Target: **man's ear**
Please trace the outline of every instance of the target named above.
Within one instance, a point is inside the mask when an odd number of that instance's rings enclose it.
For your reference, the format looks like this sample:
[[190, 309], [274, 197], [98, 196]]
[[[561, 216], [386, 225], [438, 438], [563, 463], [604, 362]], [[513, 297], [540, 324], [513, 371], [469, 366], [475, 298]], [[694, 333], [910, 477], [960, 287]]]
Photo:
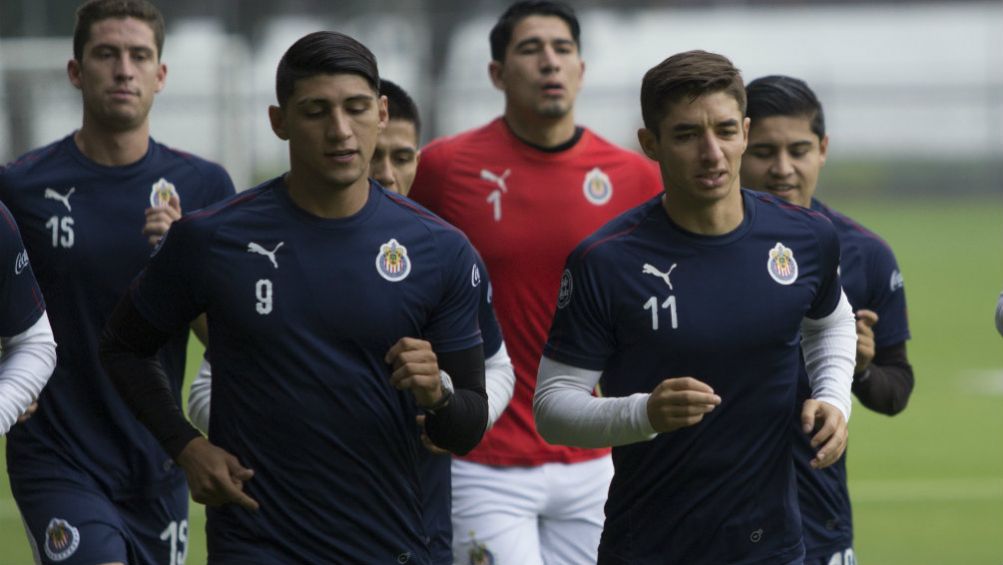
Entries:
[[157, 85], [155, 89], [155, 93], [162, 91], [165, 86], [166, 82], [166, 78], [168, 69], [166, 64], [160, 63], [158, 68], [157, 77]]
[[651, 159], [656, 161], [658, 160], [657, 156], [658, 140], [655, 134], [647, 128], [640, 128], [637, 133], [639, 143], [644, 153]]
[[751, 118], [745, 117], [743, 120], [743, 127], [742, 125], [743, 133], [743, 147], [742, 151], [744, 155], [744, 153], [748, 146], [750, 130], [751, 130]]
[[829, 138], [826, 134], [820, 141], [820, 165], [824, 165], [827, 157], [827, 153]]
[[288, 140], [289, 138], [285, 126], [285, 112], [280, 106], [270, 105], [268, 109], [269, 118], [272, 129], [276, 136], [283, 140]]
[[67, 74], [70, 82], [75, 88], [80, 89], [81, 87], [81, 74], [80, 63], [75, 58], [71, 58], [67, 63]]
[[387, 126], [389, 122], [388, 99], [386, 95], [380, 95], [378, 98], [379, 131], [382, 132]]
[[496, 89], [503, 91], [505, 86], [503, 75], [504, 73], [504, 63], [492, 60], [489, 64], [488, 68], [490, 80]]

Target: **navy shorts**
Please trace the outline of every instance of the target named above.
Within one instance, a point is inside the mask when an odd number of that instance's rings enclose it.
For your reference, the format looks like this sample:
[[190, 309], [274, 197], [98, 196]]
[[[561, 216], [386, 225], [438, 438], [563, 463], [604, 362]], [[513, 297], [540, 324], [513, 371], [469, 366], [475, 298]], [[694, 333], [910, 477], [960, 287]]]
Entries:
[[182, 565], [187, 554], [188, 528], [188, 489], [183, 482], [160, 498], [140, 498], [113, 500], [84, 476], [68, 477], [61, 479], [11, 479], [11, 488], [28, 532], [36, 559], [47, 565], [75, 565], [116, 562], [132, 565]]

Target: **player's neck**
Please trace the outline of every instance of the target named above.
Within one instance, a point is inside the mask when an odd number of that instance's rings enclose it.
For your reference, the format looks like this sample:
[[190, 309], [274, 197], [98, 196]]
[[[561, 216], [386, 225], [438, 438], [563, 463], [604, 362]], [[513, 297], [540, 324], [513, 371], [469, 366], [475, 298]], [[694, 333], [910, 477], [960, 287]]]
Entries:
[[149, 129], [147, 121], [137, 128], [121, 131], [115, 131], [104, 128], [85, 117], [82, 127], [74, 135], [74, 141], [78, 149], [89, 159], [101, 165], [108, 166], [124, 166], [137, 162], [145, 156], [149, 147]]
[[367, 177], [363, 176], [347, 187], [333, 187], [322, 181], [310, 179], [301, 174], [291, 171], [285, 175], [285, 183], [288, 189], [289, 196], [298, 207], [314, 216], [326, 219], [336, 219], [349, 217], [360, 211], [368, 201], [369, 191], [369, 181]]
[[662, 207], [673, 222], [684, 230], [698, 235], [715, 236], [725, 235], [735, 230], [742, 224], [744, 217], [744, 206], [740, 189], [736, 187], [724, 198], [714, 201], [699, 201], [689, 198], [684, 195], [666, 194], [662, 196]]
[[571, 140], [576, 131], [573, 112], [569, 112], [560, 118], [544, 118], [537, 115], [530, 116], [522, 115], [507, 107], [504, 117], [506, 123], [516, 137], [532, 145], [543, 148], [550, 148], [559, 146]]

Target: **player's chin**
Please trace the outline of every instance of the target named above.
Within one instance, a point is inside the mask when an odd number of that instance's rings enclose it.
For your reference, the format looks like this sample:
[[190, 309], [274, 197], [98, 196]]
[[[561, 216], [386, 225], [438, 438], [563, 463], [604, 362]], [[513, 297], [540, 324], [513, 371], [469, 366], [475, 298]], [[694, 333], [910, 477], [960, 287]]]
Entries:
[[324, 176], [331, 186], [347, 187], [355, 184], [361, 178], [365, 175], [365, 171], [352, 167], [350, 168], [344, 168], [328, 169]]
[[117, 131], [129, 131], [141, 125], [147, 114], [140, 109], [132, 106], [120, 105], [109, 108], [105, 113], [103, 121], [108, 128]]
[[548, 118], [561, 118], [567, 115], [570, 110], [570, 104], [563, 99], [548, 99], [541, 103], [537, 108], [537, 112], [541, 117]]

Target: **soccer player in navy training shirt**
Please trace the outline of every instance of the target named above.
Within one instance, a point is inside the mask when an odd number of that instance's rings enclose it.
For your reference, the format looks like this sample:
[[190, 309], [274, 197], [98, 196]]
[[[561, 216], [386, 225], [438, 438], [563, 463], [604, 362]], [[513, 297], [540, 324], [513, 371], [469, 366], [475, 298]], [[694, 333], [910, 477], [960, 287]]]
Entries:
[[[73, 37], [73, 58], [67, 63], [68, 80], [82, 93], [83, 113], [81, 129], [59, 141], [26, 154], [0, 171], [0, 197], [16, 218], [43, 295], [58, 346], [56, 369], [39, 399], [38, 413], [9, 433], [7, 459], [12, 491], [39, 559], [44, 563], [76, 564], [113, 563], [176, 565], [186, 553], [188, 494], [183, 475], [145, 428], [138, 424], [103, 372], [97, 351], [100, 332], [122, 294], [148, 259], [153, 246], [184, 208], [192, 211], [233, 195], [232, 180], [220, 166], [164, 146], [150, 138], [148, 115], [155, 96], [165, 85], [167, 66], [161, 61], [165, 26], [160, 12], [145, 0], [93, 0], [79, 7]], [[178, 327], [159, 352], [173, 394], [180, 396], [189, 331]]]
[[[419, 154], [420, 120], [417, 107], [407, 92], [391, 81], [380, 78], [380, 93], [387, 98], [388, 124], [378, 135], [369, 170], [370, 176], [385, 188], [407, 195], [415, 176]], [[420, 482], [422, 489], [422, 513], [433, 565], [451, 565], [453, 561], [452, 547], [450, 455], [424, 439], [427, 448], [418, 452]], [[497, 420], [513, 395], [515, 376], [493, 309], [491, 284], [481, 262], [477, 264], [484, 277], [482, 282], [479, 318], [485, 357], [485, 384], [488, 400], [488, 429]], [[188, 404], [189, 416], [193, 424], [204, 432], [209, 430], [211, 390], [211, 366], [205, 360], [191, 386]], [[431, 344], [424, 340], [413, 340], [412, 345], [431, 349]], [[419, 415], [422, 424], [426, 415]]]
[[[460, 232], [415, 204], [366, 178], [376, 138], [388, 119], [374, 55], [356, 40], [336, 32], [315, 32], [295, 42], [280, 60], [276, 81], [278, 105], [268, 108], [273, 131], [289, 143], [290, 171], [226, 202], [175, 222], [149, 264], [115, 311], [102, 339], [102, 360], [125, 400], [187, 474], [194, 499], [207, 504], [207, 539], [211, 562], [221, 564], [430, 562], [421, 516], [415, 423], [419, 408], [429, 411], [424, 429], [433, 443], [460, 454], [470, 450], [484, 433], [487, 417], [482, 345], [477, 316], [482, 280], [474, 250]], [[151, 356], [167, 334], [203, 312], [208, 314], [213, 383], [209, 441], [187, 422], [163, 380], [161, 368]], [[429, 341], [435, 352], [414, 343]]]
[[29, 409], [50, 377], [56, 362], [55, 344], [42, 296], [34, 276], [16, 223], [7, 208], [0, 201], [0, 436], [4, 435]]
[[[668, 58], [645, 74], [641, 90], [643, 124], [638, 137], [646, 154], [660, 163], [665, 193], [618, 217], [581, 243], [568, 259], [554, 320], [541, 364], [534, 408], [540, 432], [550, 441], [583, 446], [613, 445], [614, 470], [599, 553], [599, 564], [799, 564], [804, 555], [788, 423], [797, 414], [817, 453], [811, 465], [824, 468], [839, 459], [845, 445], [855, 337], [852, 314], [838, 280], [839, 244], [831, 223], [815, 213], [739, 188], [739, 168], [750, 122], [744, 117], [745, 93], [740, 74], [724, 56], [694, 50]], [[803, 343], [813, 396], [798, 407], [795, 402]], [[601, 377], [606, 399], [590, 395]]]
[[[831, 220], [836, 229], [841, 245], [840, 276], [847, 297], [856, 314], [857, 348], [852, 390], [865, 406], [880, 413], [895, 415], [905, 408], [914, 384], [913, 370], [907, 358], [905, 342], [909, 337], [903, 279], [891, 248], [876, 235], [814, 198], [819, 175], [826, 159], [828, 144], [823, 109], [814, 92], [801, 80], [785, 76], [767, 76], [750, 82], [746, 89], [748, 101], [746, 114], [751, 120], [748, 148], [742, 161], [741, 178], [745, 186], [773, 194], [791, 203], [819, 212]], [[845, 458], [825, 469], [817, 470], [809, 466], [813, 451], [804, 435], [795, 433], [795, 459], [808, 565], [851, 565], [855, 564], [850, 497], [847, 490]], [[808, 395], [807, 380], [802, 378], [799, 397]]]

